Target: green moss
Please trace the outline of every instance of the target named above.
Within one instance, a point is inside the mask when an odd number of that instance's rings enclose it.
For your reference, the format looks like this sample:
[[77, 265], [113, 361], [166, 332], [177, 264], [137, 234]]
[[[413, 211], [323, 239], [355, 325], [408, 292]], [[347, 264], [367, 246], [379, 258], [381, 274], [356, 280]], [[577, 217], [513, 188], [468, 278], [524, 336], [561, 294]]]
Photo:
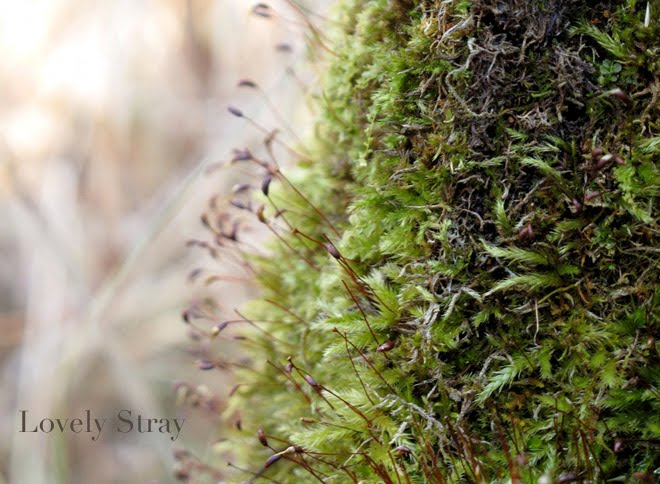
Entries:
[[[325, 81], [314, 156], [296, 175], [295, 185], [308, 199], [302, 199], [278, 173], [270, 190], [288, 211], [286, 221], [299, 231], [285, 236], [289, 246], [274, 245], [272, 255], [257, 260], [264, 301], [252, 303], [249, 313], [256, 320], [277, 321], [250, 335], [251, 370], [242, 372], [233, 408], [241, 411], [243, 431], [231, 437], [237, 461], [261, 474], [267, 457], [297, 445], [263, 474], [283, 482], [421, 482], [490, 481], [536, 482], [540, 477], [588, 480], [645, 478], [659, 471], [658, 351], [655, 340], [658, 322], [658, 189], [659, 30], [657, 22], [644, 26], [646, 2], [546, 0], [458, 1], [351, 0], [336, 13], [344, 28], [336, 33]], [[263, 427], [272, 449], [261, 447], [255, 433]]]

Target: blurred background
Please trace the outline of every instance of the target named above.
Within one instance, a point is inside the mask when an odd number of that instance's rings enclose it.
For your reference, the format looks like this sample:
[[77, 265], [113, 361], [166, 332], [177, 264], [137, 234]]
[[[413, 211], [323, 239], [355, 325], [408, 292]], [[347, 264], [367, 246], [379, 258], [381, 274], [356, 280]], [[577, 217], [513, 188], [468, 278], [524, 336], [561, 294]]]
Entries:
[[[205, 234], [198, 217], [214, 194], [226, 195], [233, 184], [250, 176], [249, 170], [209, 170], [230, 157], [232, 149], [260, 145], [264, 133], [227, 112], [227, 105], [236, 106], [266, 127], [305, 126], [310, 110], [305, 86], [316, 82], [306, 58], [307, 27], [298, 10], [285, 0], [269, 1], [270, 9], [253, 11], [255, 3], [245, 0], [0, 0], [0, 483], [174, 482], [174, 449], [186, 447], [203, 461], [222, 435], [219, 414], [231, 382], [222, 381], [219, 373], [198, 371], [181, 313], [191, 302], [209, 296], [237, 307], [255, 291], [246, 283], [218, 283], [208, 287], [191, 284], [187, 275], [196, 268], [228, 274], [238, 270], [185, 245], [187, 240]], [[88, 409], [97, 417], [112, 417], [122, 408], [150, 417], [188, 419], [176, 443], [161, 434], [104, 432], [99, 442], [91, 442], [89, 435], [20, 433], [20, 410], [28, 410], [31, 418], [78, 418]], [[208, 406], [177, 405], [176, 382], [186, 382], [200, 394], [215, 395]], [[244, 77], [259, 83], [260, 89], [237, 88]], [[316, 12], [327, 2], [319, 0], [312, 3]]]

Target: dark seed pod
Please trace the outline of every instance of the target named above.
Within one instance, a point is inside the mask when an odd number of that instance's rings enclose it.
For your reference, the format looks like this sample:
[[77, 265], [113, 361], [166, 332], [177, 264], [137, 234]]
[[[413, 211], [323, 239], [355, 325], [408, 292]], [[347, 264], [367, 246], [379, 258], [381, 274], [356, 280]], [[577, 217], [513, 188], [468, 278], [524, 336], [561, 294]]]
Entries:
[[647, 472], [636, 472], [633, 474], [633, 478], [634, 478], [641, 481], [652, 483], [656, 482], [654, 478], [651, 474]]
[[230, 106], [227, 109], [229, 113], [233, 115], [234, 116], [241, 118], [244, 117], [242, 111], [234, 107]]
[[232, 199], [230, 202], [230, 204], [236, 208], [243, 210], [247, 209], [247, 206], [242, 202], [240, 200]]
[[248, 79], [243, 79], [239, 81], [238, 86], [238, 87], [257, 88], [257, 84], [253, 81]]
[[190, 282], [194, 282], [204, 271], [203, 269], [199, 268], [192, 270], [188, 275], [188, 279]]
[[191, 311], [192, 310], [188, 309], [182, 312], [182, 320], [187, 324], [189, 324], [191, 319]]
[[564, 473], [566, 474], [562, 474], [557, 478], [556, 482], [559, 484], [574, 482], [578, 480], [578, 476], [574, 473]]
[[607, 155], [602, 156], [595, 165], [594, 167], [597, 171], [602, 169], [609, 165], [613, 160], [614, 159], [614, 155], [610, 154], [605, 154]]
[[248, 161], [254, 159], [253, 155], [252, 154], [249, 150], [250, 149], [244, 148], [246, 149], [234, 149], [233, 151], [233, 155], [231, 160], [232, 162], [243, 161]]
[[270, 18], [271, 17], [271, 13], [270, 8], [267, 4], [263, 3], [258, 3], [253, 7], [252, 12], [256, 15], [266, 18]]
[[591, 153], [592, 161], [595, 162], [604, 154], [604, 150], [600, 147], [597, 147], [593, 149]]
[[527, 240], [531, 241], [534, 240], [535, 236], [533, 229], [531, 225], [532, 224], [527, 224], [524, 228], [519, 231], [518, 238], [521, 240]]
[[267, 447], [269, 446], [268, 443], [267, 439], [264, 432], [262, 428], [257, 429], [257, 433], [258, 439], [262, 446]]
[[319, 386], [318, 382], [311, 376], [308, 374], [306, 374], [305, 377], [306, 382], [312, 387], [312, 388], [317, 389]]
[[270, 183], [272, 182], [272, 176], [271, 174], [267, 174], [262, 181], [261, 187], [261, 191], [263, 192], [265, 196], [268, 196]]
[[276, 45], [276, 50], [279, 52], [285, 52], [287, 53], [293, 51], [292, 46], [286, 43], [280, 43]]
[[262, 204], [258, 206], [255, 212], [259, 221], [262, 223], [267, 224], [268, 222], [264, 214], [265, 206], [266, 205]]
[[246, 183], [241, 183], [243, 184], [237, 184], [232, 187], [232, 192], [233, 194], [237, 194], [242, 193], [252, 188], [250, 184]]
[[225, 321], [215, 325], [211, 330], [211, 336], [214, 337], [216, 336], [222, 331], [230, 324], [229, 321]]
[[227, 234], [224, 235], [229, 239], [233, 241], [237, 241], [237, 238], [238, 230], [240, 226], [240, 221], [237, 220], [232, 223], [232, 227], [231, 231]]
[[239, 431], [242, 431], [242, 421], [239, 417], [235, 422], [236, 429]]
[[215, 368], [215, 364], [212, 362], [208, 360], [202, 360], [198, 361], [197, 365], [200, 370], [210, 370], [214, 368]]
[[341, 259], [341, 255], [337, 248], [332, 244], [328, 242], [325, 246], [326, 250], [336, 259]]
[[387, 352], [393, 349], [395, 345], [393, 341], [387, 341], [379, 346], [378, 345], [377, 351], [380, 352]]
[[597, 191], [588, 191], [587, 193], [586, 191], [584, 198], [585, 202], [591, 201], [593, 199], [597, 198], [601, 196], [601, 193]]
[[616, 88], [606, 92], [605, 94], [611, 97], [614, 97], [620, 100], [626, 104], [631, 104], [632, 102], [631, 98], [621, 89], [620, 88]]
[[405, 457], [409, 456], [412, 452], [410, 448], [406, 446], [402, 445], [397, 447], [394, 450], [395, 454], [399, 457]]
[[283, 457], [279, 454], [273, 454], [275, 455], [271, 455], [268, 459], [267, 458], [264, 464], [264, 468], [268, 468], [275, 463], [281, 459]]
[[580, 214], [583, 208], [583, 205], [577, 198], [573, 198], [572, 203], [576, 213]]

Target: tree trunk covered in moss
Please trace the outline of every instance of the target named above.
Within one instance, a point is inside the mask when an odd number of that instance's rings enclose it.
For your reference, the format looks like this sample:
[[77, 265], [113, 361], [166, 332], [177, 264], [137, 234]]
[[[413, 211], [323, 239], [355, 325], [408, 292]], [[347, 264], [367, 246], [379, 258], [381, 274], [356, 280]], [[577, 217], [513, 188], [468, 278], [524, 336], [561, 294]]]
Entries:
[[658, 403], [658, 232], [658, 114], [660, 97], [658, 3], [641, 1], [515, 0], [349, 0], [335, 14], [343, 27], [332, 36], [314, 156], [292, 178], [303, 199], [277, 171], [270, 190], [280, 200], [293, 233], [257, 264], [265, 300], [252, 303], [250, 316], [272, 322], [252, 335], [248, 350], [257, 371], [244, 371], [233, 405], [241, 411], [243, 430], [231, 439], [246, 467], [280, 482], [313, 482], [333, 476], [328, 482], [540, 482], [601, 481], [614, 478], [651, 480], [659, 465], [660, 411]]

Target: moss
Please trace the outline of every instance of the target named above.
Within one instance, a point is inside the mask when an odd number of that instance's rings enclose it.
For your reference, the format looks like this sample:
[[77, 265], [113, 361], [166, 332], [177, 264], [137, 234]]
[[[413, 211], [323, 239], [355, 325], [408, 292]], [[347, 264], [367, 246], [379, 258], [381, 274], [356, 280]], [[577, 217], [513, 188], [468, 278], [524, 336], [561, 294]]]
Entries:
[[285, 482], [406, 482], [505, 481], [633, 479], [650, 480], [659, 467], [658, 330], [658, 189], [659, 29], [656, 21], [645, 26], [646, 2], [554, 0], [459, 1], [345, 0], [336, 15], [343, 27], [333, 36], [332, 56], [325, 78], [314, 154], [297, 172], [292, 184], [273, 166], [269, 200], [280, 200], [261, 217], [291, 227], [268, 256], [254, 261], [264, 297], [249, 306], [250, 320], [271, 322], [249, 336], [250, 369], [241, 372], [232, 408], [240, 410], [243, 430], [230, 438], [237, 462], [262, 476]]

